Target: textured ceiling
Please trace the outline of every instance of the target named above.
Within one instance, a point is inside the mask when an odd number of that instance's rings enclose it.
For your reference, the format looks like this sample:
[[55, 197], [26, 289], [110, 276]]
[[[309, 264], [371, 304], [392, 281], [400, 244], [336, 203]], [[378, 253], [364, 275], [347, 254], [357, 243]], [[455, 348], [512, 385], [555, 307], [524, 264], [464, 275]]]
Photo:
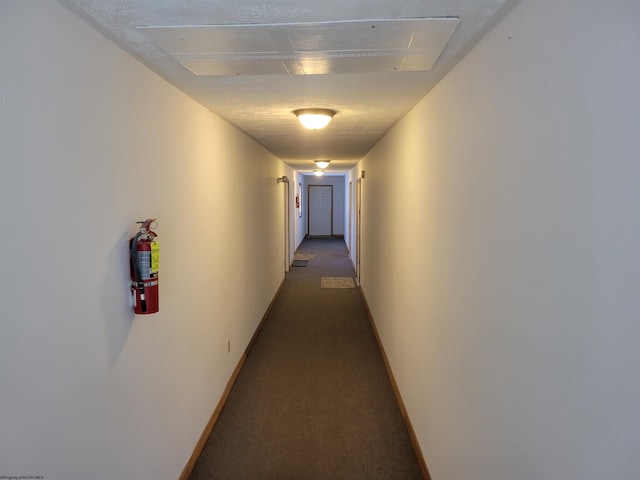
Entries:
[[[332, 160], [330, 170], [347, 169], [366, 154], [389, 129], [415, 105], [518, 0], [325, 0], [321, 2], [306, 0], [191, 0], [58, 0], [64, 5], [195, 100], [248, 134], [277, 156], [297, 169], [312, 170], [314, 158]], [[338, 112], [327, 128], [320, 131], [304, 130], [291, 111], [306, 107], [330, 108]]]

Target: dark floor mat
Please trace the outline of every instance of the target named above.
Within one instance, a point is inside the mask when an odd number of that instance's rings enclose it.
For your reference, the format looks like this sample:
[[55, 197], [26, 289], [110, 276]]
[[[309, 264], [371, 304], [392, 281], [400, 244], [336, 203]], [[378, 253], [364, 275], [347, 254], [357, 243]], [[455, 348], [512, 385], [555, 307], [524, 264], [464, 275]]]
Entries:
[[308, 260], [294, 260], [292, 264], [292, 267], [307, 267], [308, 265]]

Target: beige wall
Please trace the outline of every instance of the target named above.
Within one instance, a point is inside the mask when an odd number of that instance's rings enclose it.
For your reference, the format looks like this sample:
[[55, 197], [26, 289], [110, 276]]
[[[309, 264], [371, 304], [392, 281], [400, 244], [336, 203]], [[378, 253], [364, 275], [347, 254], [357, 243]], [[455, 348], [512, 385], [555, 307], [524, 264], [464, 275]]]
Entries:
[[357, 167], [366, 171], [363, 187], [362, 285], [434, 480], [640, 479], [637, 446], [640, 442], [640, 316], [640, 202], [638, 145], [640, 101], [640, 4], [631, 1], [523, 0], [397, 127], [393, 129]]
[[[276, 177], [293, 173], [264, 149], [166, 83], [53, 1], [8, 1], [0, 7], [0, 475], [42, 475], [47, 479], [175, 479], [180, 475], [241, 354], [284, 277], [283, 185], [276, 185]], [[160, 246], [160, 313], [150, 316], [133, 316], [129, 303], [127, 243], [138, 219], [157, 217]]]

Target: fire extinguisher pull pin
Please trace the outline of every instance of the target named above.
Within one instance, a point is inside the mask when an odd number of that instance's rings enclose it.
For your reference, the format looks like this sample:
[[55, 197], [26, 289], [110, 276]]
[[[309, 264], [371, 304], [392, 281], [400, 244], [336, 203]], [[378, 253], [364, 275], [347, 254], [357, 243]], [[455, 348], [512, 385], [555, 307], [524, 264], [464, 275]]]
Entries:
[[[152, 218], [141, 221], [136, 222], [137, 224], [141, 224], [140, 231], [140, 232], [144, 234], [151, 235], [152, 237], [156, 237], [157, 235], [151, 230], [152, 226], [156, 221], [156, 219], [150, 219]], [[153, 228], [156, 228], [157, 224], [156, 226], [153, 226]]]

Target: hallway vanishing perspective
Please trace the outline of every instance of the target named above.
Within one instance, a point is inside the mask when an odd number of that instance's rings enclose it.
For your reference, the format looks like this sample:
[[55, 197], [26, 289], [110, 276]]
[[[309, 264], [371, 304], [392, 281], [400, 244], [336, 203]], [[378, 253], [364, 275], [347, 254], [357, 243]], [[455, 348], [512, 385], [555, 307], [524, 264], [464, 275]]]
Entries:
[[218, 479], [422, 479], [422, 474], [397, 402], [359, 289], [341, 284], [353, 280], [354, 273], [343, 238], [314, 239], [306, 238], [297, 250], [296, 258], [309, 261], [307, 266], [293, 267], [287, 275], [284, 285], [261, 329], [190, 479], [195, 480]]

